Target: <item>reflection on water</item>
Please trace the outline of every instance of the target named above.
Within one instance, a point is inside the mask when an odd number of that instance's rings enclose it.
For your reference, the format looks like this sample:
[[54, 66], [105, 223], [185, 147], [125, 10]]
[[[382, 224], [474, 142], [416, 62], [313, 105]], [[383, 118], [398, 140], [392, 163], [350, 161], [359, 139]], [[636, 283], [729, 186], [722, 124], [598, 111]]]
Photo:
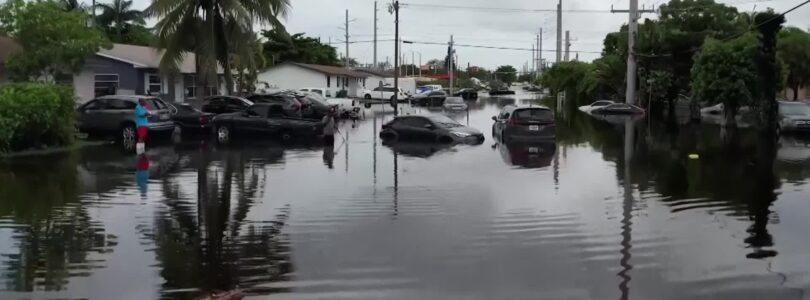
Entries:
[[[238, 288], [257, 299], [358, 299], [802, 299], [810, 281], [806, 266], [810, 242], [806, 238], [810, 165], [810, 139], [790, 136], [769, 143], [749, 129], [723, 130], [718, 126], [617, 118], [597, 119], [574, 110], [559, 107], [556, 142], [494, 144], [490, 147], [400, 142], [383, 145], [377, 136], [380, 126], [392, 118], [390, 107], [374, 107], [363, 121], [342, 124], [334, 148], [318, 144], [286, 145], [270, 142], [223, 147], [198, 143], [152, 146], [141, 157], [112, 147], [96, 147], [59, 155], [13, 159], [0, 162], [0, 299], [191, 299], [216, 291]], [[536, 102], [520, 95], [468, 102], [470, 110], [449, 114], [457, 121], [488, 133], [492, 116], [507, 104]], [[403, 112], [422, 113], [428, 109], [403, 106]]]

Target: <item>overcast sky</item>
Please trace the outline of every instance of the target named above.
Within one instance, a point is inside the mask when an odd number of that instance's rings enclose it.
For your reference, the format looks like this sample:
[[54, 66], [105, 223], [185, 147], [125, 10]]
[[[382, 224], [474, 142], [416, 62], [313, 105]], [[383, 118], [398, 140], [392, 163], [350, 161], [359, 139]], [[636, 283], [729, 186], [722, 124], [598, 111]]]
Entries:
[[[420, 52], [424, 63], [433, 58], [444, 58], [447, 43], [452, 33], [457, 44], [531, 49], [539, 29], [543, 30], [543, 58], [554, 61], [556, 45], [556, 14], [552, 12], [500, 11], [477, 9], [454, 9], [418, 6], [418, 4], [459, 6], [494, 7], [513, 9], [556, 9], [556, 0], [413, 0], [400, 2], [404, 5], [400, 11], [400, 33], [403, 39], [419, 42], [444, 43], [444, 45], [403, 45], [407, 63], [411, 62], [411, 51], [415, 52], [415, 59], [418, 64]], [[292, 9], [286, 20], [287, 30], [292, 33], [304, 32], [308, 36], [319, 37], [325, 42], [332, 40], [340, 53], [344, 53], [345, 45], [336, 43], [344, 40], [342, 28], [345, 20], [345, 9], [349, 10], [350, 41], [367, 41], [373, 38], [374, 0], [291, 0]], [[563, 30], [570, 30], [572, 58], [578, 50], [580, 60], [591, 60], [598, 57], [605, 34], [614, 31], [627, 22], [628, 14], [610, 14], [611, 5], [618, 9], [627, 9], [630, 0], [563, 0], [563, 10], [600, 10], [605, 12], [563, 12]], [[457, 50], [461, 66], [469, 64], [489, 68], [509, 64], [519, 69], [532, 58], [532, 51], [484, 49], [459, 46]], [[387, 10], [389, 1], [379, 1], [378, 60], [385, 61], [387, 57], [393, 63], [394, 18]], [[744, 0], [719, 0], [745, 11], [760, 10], [771, 7], [780, 13], [804, 1], [798, 0], [778, 0], [766, 1]], [[350, 45], [350, 56], [362, 63], [371, 63], [373, 59], [373, 44], [360, 42]], [[795, 11], [787, 16], [788, 24], [806, 29], [810, 26], [810, 4]], [[649, 7], [667, 2], [665, 0], [639, 0], [640, 5]], [[145, 8], [152, 0], [134, 0], [136, 8]], [[655, 14], [643, 14], [642, 18], [655, 18]]]

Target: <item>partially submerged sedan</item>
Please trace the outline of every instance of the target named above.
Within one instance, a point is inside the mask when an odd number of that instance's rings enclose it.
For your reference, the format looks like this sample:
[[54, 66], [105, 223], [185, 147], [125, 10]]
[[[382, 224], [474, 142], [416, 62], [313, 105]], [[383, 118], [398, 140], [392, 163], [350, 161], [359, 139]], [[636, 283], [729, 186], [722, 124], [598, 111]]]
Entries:
[[381, 130], [380, 137], [387, 141], [396, 140], [404, 140], [425, 141], [443, 143], [466, 143], [479, 144], [484, 141], [484, 135], [476, 129], [462, 125], [446, 116], [433, 114], [419, 115], [400, 116], [383, 125]]
[[810, 104], [804, 102], [778, 101], [779, 109], [779, 113], [780, 117], [779, 126], [780, 131], [785, 132], [789, 131], [798, 132], [810, 132]]
[[323, 123], [319, 120], [291, 117], [287, 116], [282, 105], [276, 104], [258, 103], [241, 112], [217, 115], [213, 120], [214, 131], [218, 142], [225, 144], [230, 143], [235, 136], [249, 136], [253, 138], [264, 135], [272, 135], [279, 136], [282, 140], [287, 141], [297, 138], [306, 137], [314, 137], [320, 135], [323, 130]]

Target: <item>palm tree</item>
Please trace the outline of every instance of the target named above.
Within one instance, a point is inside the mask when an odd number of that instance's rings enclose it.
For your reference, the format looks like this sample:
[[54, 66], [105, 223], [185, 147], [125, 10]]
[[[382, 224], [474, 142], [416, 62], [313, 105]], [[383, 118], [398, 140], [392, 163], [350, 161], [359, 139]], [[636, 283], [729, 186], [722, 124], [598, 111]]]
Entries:
[[79, 11], [83, 9], [82, 5], [77, 1], [79, 0], [61, 0], [59, 1], [58, 2], [59, 6], [66, 11]]
[[270, 25], [275, 28], [284, 28], [279, 19], [285, 17], [290, 7], [289, 0], [154, 0], [150, 7], [146, 9], [147, 14], [160, 20], [155, 26], [157, 34], [157, 47], [165, 50], [161, 62], [161, 68], [165, 71], [176, 71], [184, 52], [192, 52], [197, 55], [198, 75], [206, 79], [215, 77], [217, 62], [224, 70], [227, 94], [233, 92], [233, 80], [231, 66], [231, 54], [240, 55], [251, 51], [242, 49], [250, 44], [242, 42], [240, 37], [245, 37], [252, 33], [253, 24]]
[[109, 29], [114, 25], [115, 27], [116, 41], [120, 42], [123, 41], [123, 30], [126, 25], [134, 23], [134, 24], [143, 25], [145, 24], [144, 15], [142, 11], [131, 9], [132, 1], [120, 0], [112, 0], [112, 3], [101, 3], [96, 5], [96, 8], [101, 9], [102, 12], [98, 19], [99, 24]]

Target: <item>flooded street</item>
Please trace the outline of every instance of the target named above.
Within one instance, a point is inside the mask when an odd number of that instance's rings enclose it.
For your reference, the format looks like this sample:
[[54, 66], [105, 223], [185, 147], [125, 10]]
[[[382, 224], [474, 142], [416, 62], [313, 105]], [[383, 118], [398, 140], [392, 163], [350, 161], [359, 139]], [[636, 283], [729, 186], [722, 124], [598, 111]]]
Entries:
[[483, 99], [470, 103], [469, 111], [450, 114], [453, 119], [486, 133], [484, 144], [447, 146], [421, 143], [383, 144], [377, 136], [381, 124], [393, 118], [390, 109], [367, 114], [365, 120], [341, 123], [334, 149], [314, 144], [283, 145], [271, 142], [224, 146], [190, 143], [150, 146], [146, 161], [111, 146], [89, 147], [72, 153], [11, 159], [0, 163], [0, 299], [193, 299], [212, 291], [242, 288], [250, 299], [804, 299], [810, 283], [809, 194], [810, 140], [783, 136], [775, 149], [766, 149], [752, 131], [722, 132], [718, 126], [682, 125], [616, 119], [598, 120], [572, 109], [557, 113], [557, 143], [499, 145], [490, 137], [491, 119], [506, 104], [529, 102], [532, 96], [520, 95], [516, 98]]

